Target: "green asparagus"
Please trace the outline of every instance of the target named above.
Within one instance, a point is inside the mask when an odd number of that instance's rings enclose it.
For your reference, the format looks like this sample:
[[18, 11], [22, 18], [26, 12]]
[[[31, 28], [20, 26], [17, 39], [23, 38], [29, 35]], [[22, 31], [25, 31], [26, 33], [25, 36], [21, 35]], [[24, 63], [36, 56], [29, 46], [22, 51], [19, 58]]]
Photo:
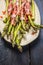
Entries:
[[19, 51], [22, 52], [22, 46], [20, 44], [22, 38], [22, 34], [18, 35], [20, 36], [17, 36], [16, 40], [14, 41], [16, 41], [16, 45], [17, 45]]
[[9, 19], [5, 18], [3, 20], [4, 23], [7, 23], [7, 20]]
[[27, 33], [26, 32], [23, 28], [20, 28], [20, 32], [23, 34]]
[[39, 25], [35, 23], [32, 21], [30, 16], [28, 16], [29, 20], [30, 23], [33, 28], [38, 29], [43, 28], [43, 25]]
[[32, 13], [32, 20], [35, 20], [35, 7], [34, 0], [30, 0], [32, 1], [31, 5], [32, 3], [31, 7]]
[[20, 22], [22, 23], [22, 28], [26, 31], [25, 25], [26, 27], [25, 21]]
[[11, 43], [14, 35], [14, 27], [13, 25], [11, 32], [11, 39], [10, 37], [11, 41]]
[[4, 37], [6, 35], [8, 27], [10, 22], [9, 23], [10, 19], [9, 18], [3, 30], [2, 37]]
[[14, 43], [16, 37], [19, 30], [21, 26], [21, 21], [18, 26], [17, 25], [17, 29], [14, 31], [14, 35], [13, 42]]
[[34, 24], [38, 29], [43, 28], [43, 25], [39, 25], [34, 23]]
[[11, 32], [12, 26], [11, 22], [10, 25], [9, 24], [7, 35], [9, 36]]
[[[6, 13], [4, 17], [3, 22], [6, 23], [8, 19], [7, 8], [8, 10], [9, 0], [5, 0], [6, 6]], [[6, 18], [6, 16], [7, 16], [7, 17]]]
[[35, 26], [33, 21], [32, 21], [30, 16], [28, 16], [29, 20], [30, 23], [32, 27], [36, 29], [38, 27]]
[[9, 0], [5, 0], [6, 6], [6, 11], [7, 11], [9, 3]]

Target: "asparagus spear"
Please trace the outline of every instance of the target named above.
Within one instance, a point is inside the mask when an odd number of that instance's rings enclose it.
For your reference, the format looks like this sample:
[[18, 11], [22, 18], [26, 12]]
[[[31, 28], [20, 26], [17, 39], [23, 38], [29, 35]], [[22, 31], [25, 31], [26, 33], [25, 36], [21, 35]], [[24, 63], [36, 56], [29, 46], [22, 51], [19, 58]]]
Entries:
[[20, 44], [22, 38], [22, 34], [18, 35], [20, 36], [17, 36], [16, 40], [14, 41], [16, 41], [16, 45], [17, 45], [19, 51], [22, 52], [22, 46]]
[[31, 7], [32, 13], [32, 20], [36, 19], [35, 18], [35, 7], [34, 0], [31, 0], [31, 5], [32, 3]]
[[7, 36], [9, 36], [11, 32], [12, 26], [12, 24], [10, 23], [7, 34]]
[[[14, 42], [14, 41], [17, 35], [17, 33], [19, 30], [21, 26], [21, 22], [20, 21], [19, 26], [18, 24], [16, 31], [15, 29], [14, 33], [13, 44]], [[21, 7], [21, 0], [20, 1], [19, 5], [20, 4]]]
[[26, 32], [23, 28], [20, 28], [20, 32], [23, 34], [27, 33]]
[[6, 4], [6, 5], [8, 8], [9, 0], [5, 0]]
[[38, 29], [43, 28], [43, 25], [39, 25], [34, 23], [34, 24]]
[[[12, 24], [10, 24], [7, 35], [9, 35], [11, 31], [12, 27]], [[12, 0], [13, 3], [17, 1], [16, 0]]]
[[6, 33], [10, 22], [9, 23], [10, 19], [9, 18], [3, 30], [2, 37], [4, 37]]
[[7, 11], [9, 3], [9, 0], [5, 0], [6, 6], [6, 13], [4, 17], [3, 22], [6, 23], [7, 21], [7, 17], [5, 16], [8, 16]]
[[25, 31], [29, 31], [30, 23], [28, 24], [25, 23], [25, 21], [22, 21], [22, 27], [24, 30]]
[[25, 27], [27, 32], [29, 31], [30, 27], [30, 22], [28, 25], [27, 23]]
[[14, 35], [14, 26], [12, 26], [11, 35], [10, 34], [11, 38], [10, 36], [11, 41], [11, 43]]
[[28, 16], [29, 20], [30, 23], [32, 27], [36, 29], [37, 28], [34, 24], [33, 21], [32, 21], [30, 16]]
[[12, 45], [13, 49], [15, 45], [15, 41], [13, 45], [12, 41], [14, 36], [14, 32], [15, 28], [13, 25], [11, 32], [10, 38]]
[[30, 16], [28, 16], [29, 20], [30, 23], [33, 28], [38, 29], [43, 28], [43, 25], [40, 25], [36, 24], [32, 21]]
[[7, 23], [7, 20], [9, 19], [5, 18], [3, 20], [4, 23]]
[[14, 44], [14, 41], [20, 28], [21, 26], [21, 21], [18, 26], [17, 25], [17, 29], [14, 31], [14, 35], [13, 42]]
[[7, 32], [3, 32], [1, 36], [4, 37], [6, 33]]
[[6, 4], [6, 12], [8, 7], [9, 1], [9, 0], [5, 0]]
[[23, 22], [22, 20], [22, 27], [26, 32], [25, 24], [24, 20]]
[[[21, 22], [20, 21], [19, 25], [16, 26], [14, 32], [13, 41], [12, 39], [13, 44], [12, 42], [13, 48], [15, 44], [14, 42], [17, 36], [19, 30], [21, 26]], [[18, 20], [18, 15], [16, 18], [17, 22]], [[14, 1], [15, 3], [15, 0]], [[20, 1], [21, 1], [22, 0], [20, 0]], [[20, 3], [19, 2], [19, 4], [20, 4]]]

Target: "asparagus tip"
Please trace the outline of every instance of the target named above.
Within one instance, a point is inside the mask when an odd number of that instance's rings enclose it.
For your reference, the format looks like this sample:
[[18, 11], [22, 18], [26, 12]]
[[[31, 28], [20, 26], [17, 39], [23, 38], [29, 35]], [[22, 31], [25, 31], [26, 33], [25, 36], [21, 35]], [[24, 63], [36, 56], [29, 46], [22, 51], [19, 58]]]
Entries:
[[13, 49], [15, 46], [15, 42], [12, 40], [11, 39], [12, 45]]
[[5, 32], [4, 31], [1, 35], [1, 37], [4, 37], [5, 36]]
[[21, 46], [18, 46], [18, 49], [21, 53], [23, 50]]

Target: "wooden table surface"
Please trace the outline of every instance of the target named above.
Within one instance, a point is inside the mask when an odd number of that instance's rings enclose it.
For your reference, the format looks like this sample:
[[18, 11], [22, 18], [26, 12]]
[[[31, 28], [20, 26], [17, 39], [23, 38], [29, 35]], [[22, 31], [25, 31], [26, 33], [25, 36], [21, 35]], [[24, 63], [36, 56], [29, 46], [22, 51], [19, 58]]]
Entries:
[[[21, 53], [17, 52], [19, 51], [15, 49], [17, 48], [13, 49], [8, 43], [7, 45], [7, 42], [2, 39], [1, 38], [0, 36], [0, 65], [43, 65], [43, 29], [41, 29], [39, 37], [33, 42], [29, 45], [25, 47], [24, 48], [23, 52]], [[39, 8], [41, 16], [41, 21], [43, 25], [43, 0], [35, 0]]]

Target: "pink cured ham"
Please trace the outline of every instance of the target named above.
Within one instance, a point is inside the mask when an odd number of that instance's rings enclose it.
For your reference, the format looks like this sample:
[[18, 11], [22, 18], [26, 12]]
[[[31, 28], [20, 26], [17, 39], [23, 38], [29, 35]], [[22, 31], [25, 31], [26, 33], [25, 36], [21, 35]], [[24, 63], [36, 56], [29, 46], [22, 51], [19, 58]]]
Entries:
[[25, 13], [28, 15], [30, 12], [29, 13], [30, 9], [30, 3], [28, 2], [26, 2], [24, 9], [25, 7]]
[[12, 14], [11, 17], [14, 18], [16, 17], [17, 13], [17, 8], [16, 3], [14, 3], [13, 8]]
[[15, 19], [13, 18], [11, 18], [11, 23], [14, 27], [16, 24]]
[[23, 20], [28, 21], [28, 15], [31, 15], [30, 8], [30, 4], [29, 0], [21, 0], [21, 5], [20, 7], [20, 2], [19, 4], [20, 0], [16, 0], [16, 1], [13, 5], [11, 1], [13, 0], [10, 0], [10, 2], [8, 8], [8, 15], [12, 16], [11, 17], [11, 21], [12, 25], [13, 25], [16, 18], [16, 16], [20, 16], [20, 19]]
[[12, 2], [12, 0], [9, 0], [9, 2]]
[[10, 15], [12, 11], [13, 5], [12, 3], [9, 3], [8, 10], [8, 15]]

